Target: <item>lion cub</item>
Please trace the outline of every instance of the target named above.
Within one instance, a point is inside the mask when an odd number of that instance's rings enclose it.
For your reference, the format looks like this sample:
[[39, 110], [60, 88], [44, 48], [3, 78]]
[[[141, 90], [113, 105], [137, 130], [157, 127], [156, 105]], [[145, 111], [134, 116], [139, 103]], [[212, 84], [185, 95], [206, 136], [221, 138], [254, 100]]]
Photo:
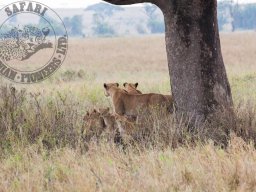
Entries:
[[110, 131], [115, 131], [117, 127], [116, 126], [116, 122], [115, 117], [114, 115], [110, 113], [110, 109], [109, 107], [107, 108], [100, 108], [99, 111], [100, 115], [103, 119], [106, 126], [106, 129]]
[[101, 116], [104, 120], [104, 122], [106, 126], [106, 130], [110, 133], [115, 135], [116, 134], [119, 132], [121, 135], [122, 137], [123, 135], [124, 134], [130, 134], [134, 126], [133, 121], [134, 123], [134, 120], [130, 118], [123, 116], [121, 116], [117, 114], [111, 114], [110, 112], [110, 108], [106, 108], [104, 109], [99, 109], [99, 114], [100, 112]]
[[91, 112], [87, 111], [87, 112], [83, 119], [84, 121], [84, 130], [83, 128], [82, 133], [85, 137], [85, 138], [90, 139], [94, 136], [99, 137], [102, 133], [106, 126], [105, 125], [104, 121], [99, 112], [95, 109]]

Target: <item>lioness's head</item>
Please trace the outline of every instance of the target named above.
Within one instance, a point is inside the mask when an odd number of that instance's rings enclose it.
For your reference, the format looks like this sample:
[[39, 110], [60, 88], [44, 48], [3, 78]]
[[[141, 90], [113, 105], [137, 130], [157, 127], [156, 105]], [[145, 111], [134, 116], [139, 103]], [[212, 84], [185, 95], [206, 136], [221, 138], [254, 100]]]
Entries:
[[141, 91], [137, 90], [138, 84], [139, 83], [124, 83], [123, 86], [124, 86], [124, 90], [131, 94], [141, 94]]
[[104, 87], [105, 91], [104, 92], [106, 97], [110, 96], [109, 90], [114, 87], [117, 88], [119, 87], [119, 84], [117, 83], [104, 83]]
[[138, 86], [138, 83], [134, 83], [133, 85], [133, 83], [129, 83], [125, 82], [123, 85], [125, 88], [130, 87], [134, 88], [135, 90]]

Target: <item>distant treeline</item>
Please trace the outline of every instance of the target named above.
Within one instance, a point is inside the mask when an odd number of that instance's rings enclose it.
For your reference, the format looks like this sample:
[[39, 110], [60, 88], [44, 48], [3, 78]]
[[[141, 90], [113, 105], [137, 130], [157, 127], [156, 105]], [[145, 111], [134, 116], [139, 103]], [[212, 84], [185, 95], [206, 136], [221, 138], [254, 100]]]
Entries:
[[[68, 17], [64, 17], [63, 21], [67, 29], [69, 36], [85, 37], [90, 36], [116, 36], [129, 35], [130, 32], [126, 30], [125, 33], [120, 30], [120, 26], [128, 26], [131, 32], [132, 30], [136, 34], [149, 34], [164, 33], [165, 29], [163, 16], [159, 8], [151, 4], [147, 4], [139, 9], [135, 9], [133, 18], [134, 20], [125, 21], [124, 19], [120, 19], [116, 21], [117, 15], [121, 17], [127, 9], [122, 7], [104, 3], [100, 3], [89, 6], [83, 12], [92, 14], [90, 18], [91, 18], [90, 26], [85, 29], [84, 19], [83, 15], [76, 15], [74, 12], [74, 15]], [[227, 1], [223, 1], [218, 3], [218, 19], [220, 32], [221, 31], [254, 30], [256, 29], [256, 4], [237, 4]], [[57, 30], [59, 30], [59, 26], [54, 26], [56, 35], [57, 34], [62, 32]], [[15, 16], [11, 22], [14, 23], [16, 22]], [[39, 26], [42, 26], [42, 19], [40, 19]], [[10, 30], [6, 28], [7, 29], [1, 29], [1, 32]], [[134, 24], [136, 20], [141, 22]], [[131, 7], [128, 11], [133, 11]], [[115, 20], [115, 24], [111, 21]]]
[[[218, 3], [218, 19], [219, 27], [220, 31], [226, 31], [249, 30], [256, 30], [256, 4], [237, 4], [227, 1], [223, 1]], [[122, 8], [108, 4], [103, 3], [99, 3], [88, 7], [85, 11], [94, 11], [93, 22], [93, 31], [95, 36], [116, 36], [115, 30], [117, 31], [118, 26], [111, 26], [106, 20], [110, 20], [114, 13], [119, 12], [124, 10]], [[146, 24], [147, 30], [144, 29], [142, 24], [135, 27], [139, 34], [143, 34], [145, 33], [149, 34], [160, 33], [164, 33], [165, 30], [163, 17], [161, 14], [159, 17], [159, 8], [154, 5], [146, 4], [144, 8], [145, 17], [148, 19]]]
[[256, 4], [237, 4], [225, 2], [219, 2], [218, 7], [218, 19], [219, 25], [220, 30], [225, 31], [248, 30], [255, 30], [256, 28]]

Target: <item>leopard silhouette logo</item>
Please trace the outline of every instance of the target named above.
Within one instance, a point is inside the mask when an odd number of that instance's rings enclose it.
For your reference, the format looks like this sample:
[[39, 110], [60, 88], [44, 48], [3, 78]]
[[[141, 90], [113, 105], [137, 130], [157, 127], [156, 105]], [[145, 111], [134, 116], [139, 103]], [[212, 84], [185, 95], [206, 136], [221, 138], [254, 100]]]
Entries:
[[4, 61], [8, 61], [16, 59], [21, 61], [24, 60], [28, 59], [37, 52], [41, 50], [42, 49], [49, 48], [53, 48], [53, 44], [48, 40], [48, 42], [46, 38], [50, 31], [51, 30], [47, 27], [40, 29], [36, 27], [32, 26], [24, 26], [23, 30], [16, 27], [7, 32], [8, 33], [1, 34], [0, 47], [1, 47], [0, 52], [0, 56]]

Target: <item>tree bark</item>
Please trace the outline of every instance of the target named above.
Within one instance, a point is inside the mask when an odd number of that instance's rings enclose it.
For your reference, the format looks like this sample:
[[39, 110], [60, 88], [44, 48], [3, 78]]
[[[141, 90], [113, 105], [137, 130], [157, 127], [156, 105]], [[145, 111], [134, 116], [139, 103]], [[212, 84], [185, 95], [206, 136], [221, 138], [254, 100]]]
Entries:
[[170, 74], [172, 85], [172, 91], [178, 112], [184, 113], [188, 113], [196, 118], [205, 118], [209, 114], [218, 109], [231, 108], [233, 104], [232, 99], [230, 86], [227, 77], [222, 56], [221, 51], [217, 18], [217, 0], [172, 0], [164, 12], [166, 31], [166, 44], [169, 67]]
[[162, 11], [165, 19], [166, 35], [166, 46], [171, 83], [173, 97], [178, 114], [183, 114], [191, 116], [195, 119], [204, 119], [210, 114], [219, 109], [231, 109], [233, 104], [230, 86], [227, 77], [221, 51], [217, 18], [217, 0], [131, 0], [104, 0], [115, 4], [129, 4], [147, 2], [155, 3]]

